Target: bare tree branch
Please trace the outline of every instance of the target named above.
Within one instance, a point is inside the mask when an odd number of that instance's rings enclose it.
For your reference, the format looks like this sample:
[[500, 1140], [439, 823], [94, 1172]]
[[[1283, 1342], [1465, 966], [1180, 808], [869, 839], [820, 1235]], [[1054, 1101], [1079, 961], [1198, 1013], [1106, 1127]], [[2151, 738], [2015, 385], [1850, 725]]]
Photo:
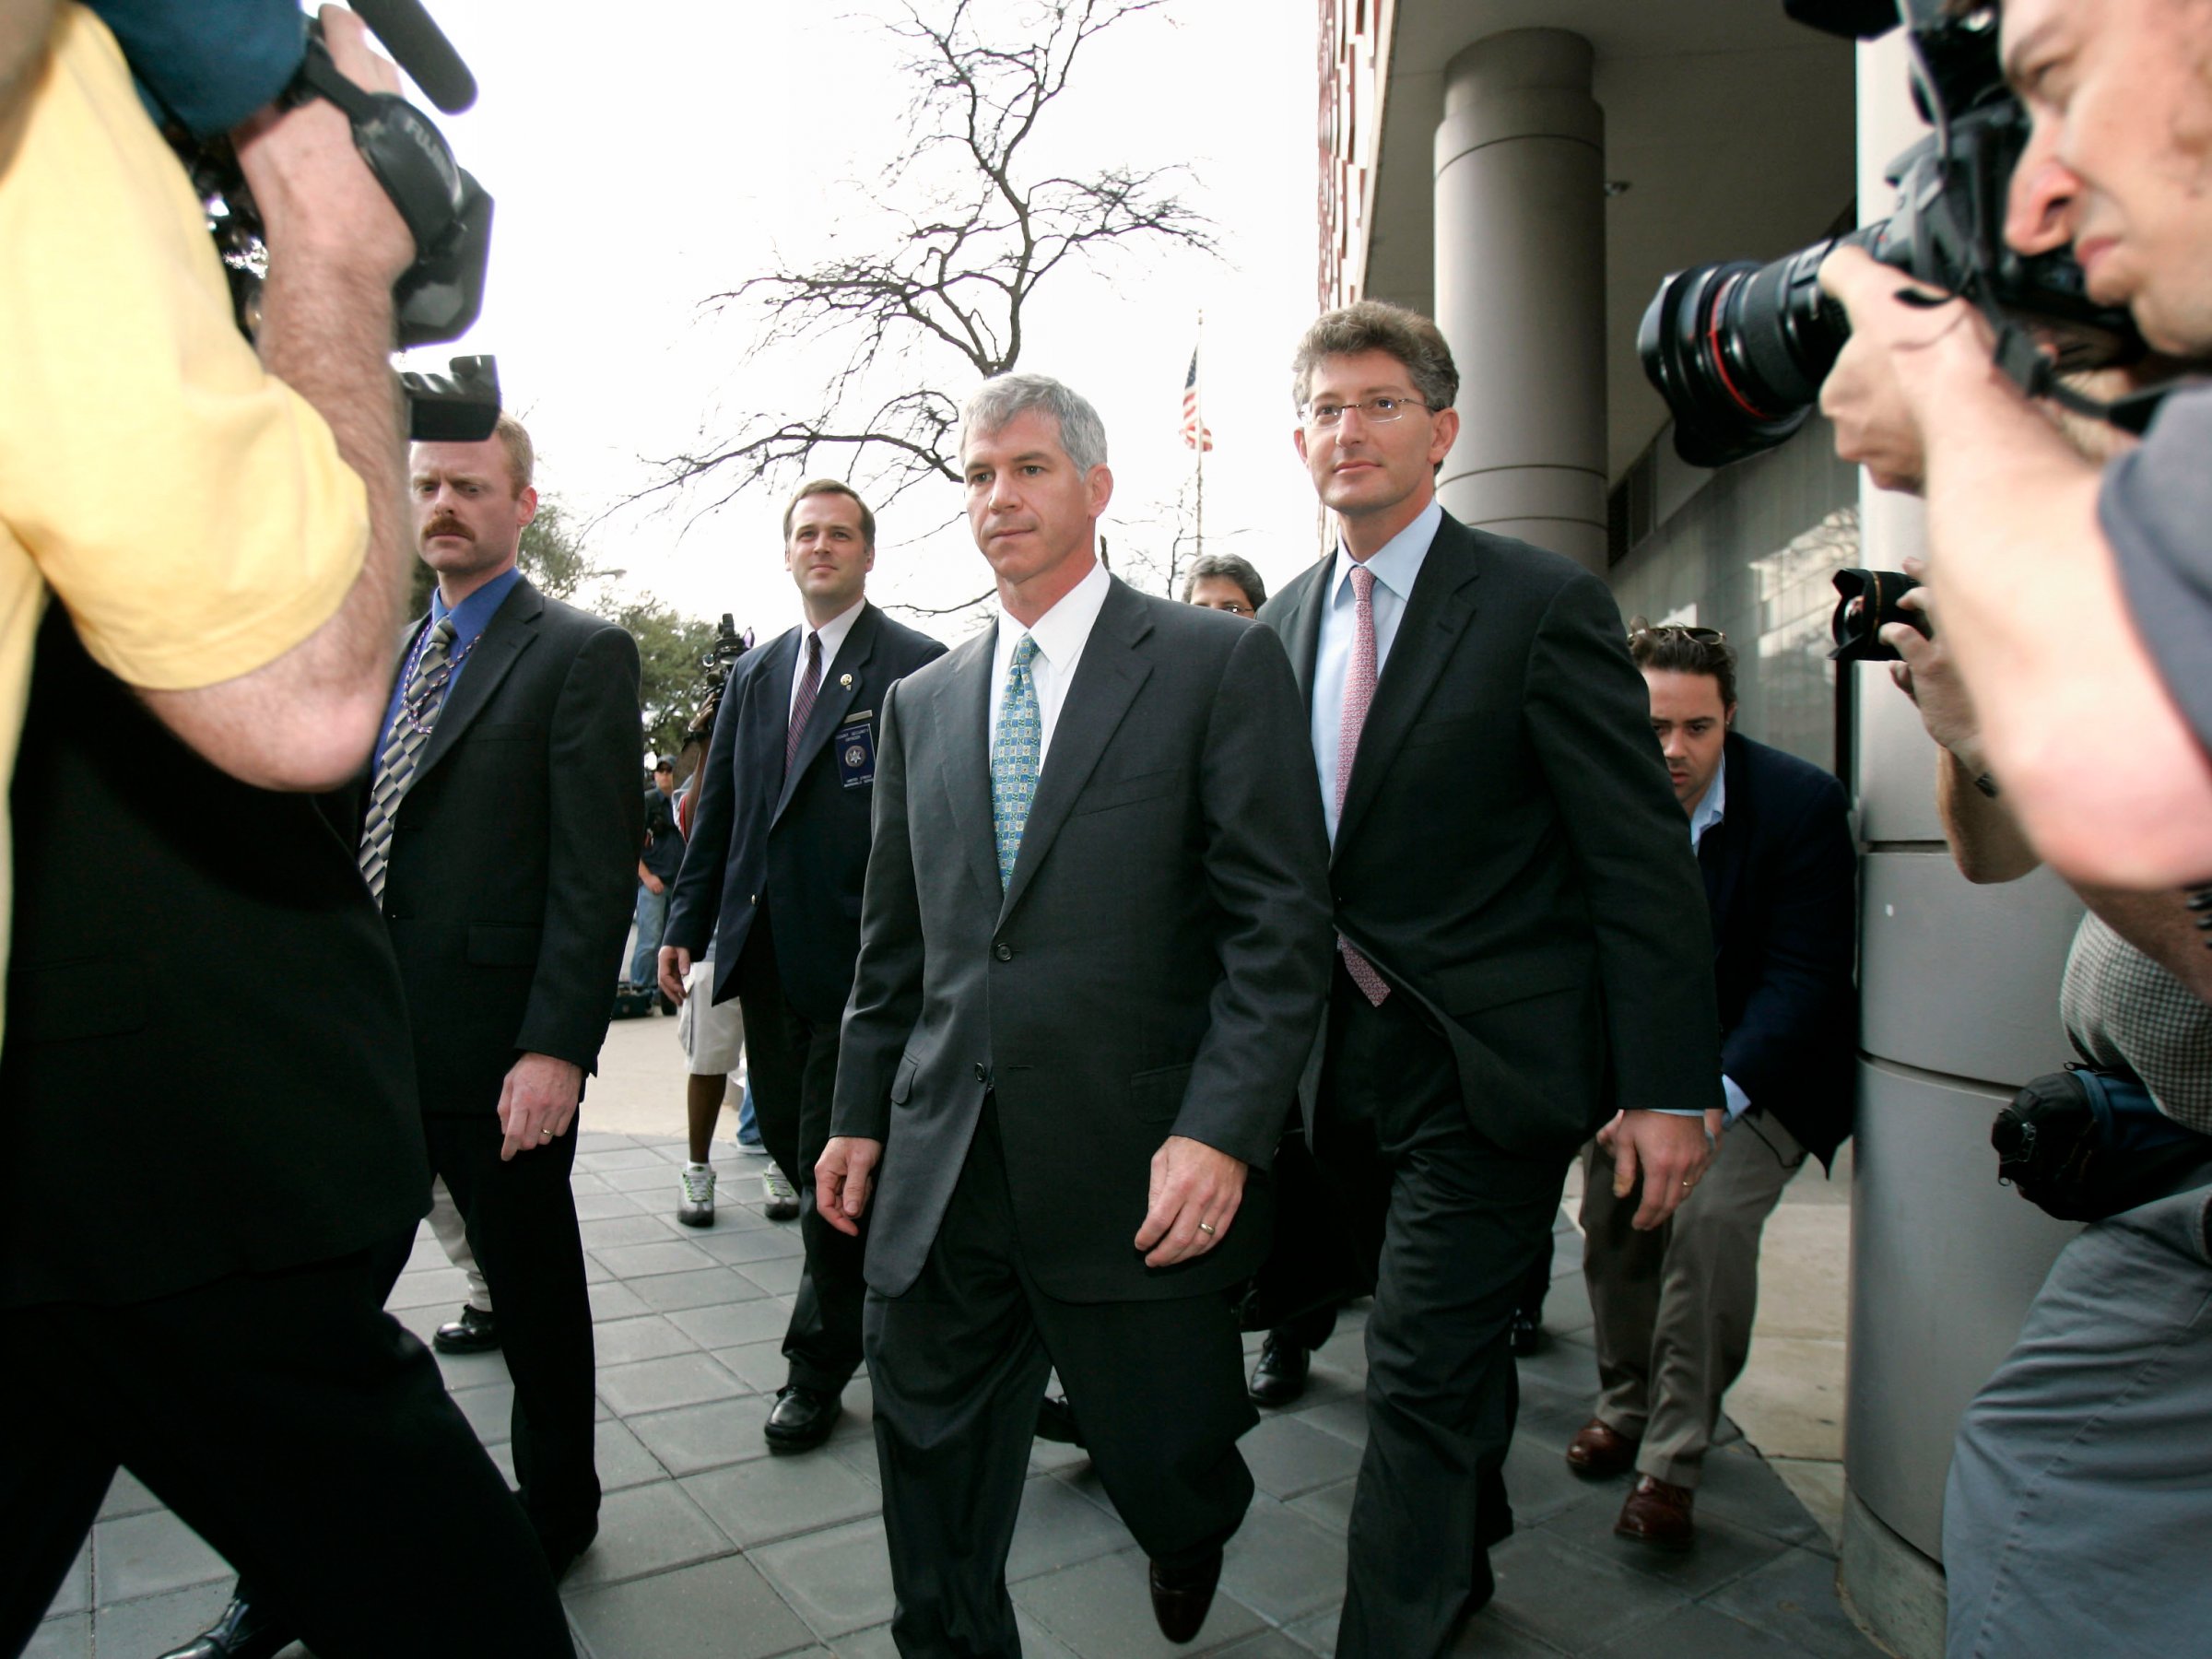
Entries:
[[1027, 310], [1040, 284], [1066, 264], [1099, 266], [1117, 257], [1179, 247], [1216, 253], [1213, 225], [1180, 196], [1187, 170], [1101, 165], [1093, 172], [1049, 173], [1027, 166], [1027, 151], [1095, 37], [1135, 16], [1164, 10], [1168, 0], [1033, 0], [1018, 20], [978, 18], [976, 0], [903, 0], [901, 17], [877, 24], [901, 42], [910, 90], [905, 151], [883, 168], [871, 194], [888, 221], [877, 244], [753, 276], [701, 301], [703, 312], [737, 313], [751, 324], [754, 359], [835, 338], [850, 343], [846, 367], [824, 386], [818, 406], [804, 414], [754, 412], [687, 452], [657, 458], [654, 481], [629, 500], [715, 482], [722, 500], [745, 488], [829, 469], [882, 493], [885, 505], [922, 481], [958, 478], [956, 387], [1014, 370], [1024, 350]]

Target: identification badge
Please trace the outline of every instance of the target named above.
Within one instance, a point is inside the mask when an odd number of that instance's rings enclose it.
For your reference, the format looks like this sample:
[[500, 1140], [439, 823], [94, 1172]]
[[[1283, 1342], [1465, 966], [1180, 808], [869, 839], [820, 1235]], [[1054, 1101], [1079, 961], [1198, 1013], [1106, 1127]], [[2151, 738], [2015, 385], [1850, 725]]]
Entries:
[[836, 731], [832, 740], [841, 782], [847, 790], [871, 784], [874, 777], [876, 759], [872, 725], [873, 710], [868, 710], [852, 717]]

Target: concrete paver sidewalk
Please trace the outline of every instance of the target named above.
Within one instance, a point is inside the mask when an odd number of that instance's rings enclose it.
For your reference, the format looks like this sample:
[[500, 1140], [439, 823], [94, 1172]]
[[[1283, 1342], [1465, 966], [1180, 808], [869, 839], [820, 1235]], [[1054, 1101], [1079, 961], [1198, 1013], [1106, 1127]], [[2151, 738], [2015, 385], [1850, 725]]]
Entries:
[[[798, 1457], [771, 1457], [759, 1431], [784, 1367], [778, 1348], [798, 1276], [798, 1232], [759, 1214], [759, 1162], [716, 1146], [722, 1203], [712, 1230], [680, 1229], [673, 1216], [682, 1145], [670, 1137], [586, 1134], [574, 1176], [597, 1316], [600, 1471], [606, 1491], [600, 1537], [563, 1586], [581, 1652], [597, 1659], [763, 1659], [782, 1653], [873, 1659], [894, 1653], [886, 1624], [892, 1612], [865, 1375], [846, 1392], [846, 1414], [825, 1449]], [[1658, 1555], [1609, 1535], [1623, 1487], [1583, 1483], [1566, 1469], [1560, 1449], [1586, 1417], [1592, 1371], [1575, 1236], [1562, 1225], [1548, 1351], [1523, 1362], [1521, 1427], [1507, 1471], [1521, 1530], [1496, 1552], [1497, 1601], [1473, 1622], [1458, 1651], [1519, 1659], [1531, 1655], [1864, 1656], [1873, 1652], [1838, 1608], [1829, 1538], [1772, 1469], [1740, 1439], [1714, 1455], [1699, 1503], [1700, 1545], [1686, 1557]], [[1331, 1653], [1345, 1565], [1344, 1532], [1364, 1433], [1359, 1311], [1317, 1357], [1311, 1391], [1294, 1410], [1268, 1415], [1242, 1443], [1261, 1491], [1228, 1557], [1219, 1599], [1197, 1643], [1178, 1651], [1158, 1637], [1147, 1608], [1144, 1561], [1079, 1451], [1038, 1444], [1009, 1569], [1026, 1653], [1035, 1659], [1132, 1659], [1179, 1653], [1289, 1659]], [[224, 1605], [231, 1578], [225, 1563], [126, 1475], [118, 1477], [87, 1549], [29, 1652], [42, 1659], [147, 1659], [203, 1628]], [[497, 1354], [441, 1359], [449, 1387], [503, 1468], [512, 1387]], [[425, 1231], [390, 1304], [397, 1318], [424, 1338], [461, 1303], [463, 1284]]]

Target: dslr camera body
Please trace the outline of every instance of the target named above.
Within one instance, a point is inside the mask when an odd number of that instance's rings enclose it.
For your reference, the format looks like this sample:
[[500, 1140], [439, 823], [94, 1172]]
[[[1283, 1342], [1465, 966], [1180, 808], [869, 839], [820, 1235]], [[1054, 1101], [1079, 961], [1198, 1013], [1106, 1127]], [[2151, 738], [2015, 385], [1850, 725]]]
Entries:
[[[2090, 301], [2081, 267], [2067, 249], [2024, 257], [2006, 246], [2003, 234], [2009, 181], [2028, 138], [2030, 117], [2004, 82], [1992, 18], [1946, 17], [1942, 0], [1784, 0], [1792, 18], [1830, 33], [1863, 41], [1905, 27], [1915, 61], [1913, 100], [1936, 131], [1893, 160], [1886, 175], [1899, 193], [1892, 216], [1760, 265], [1744, 259], [1696, 266], [1668, 275], [1641, 319], [1637, 346], [1645, 371], [1676, 417], [1676, 451], [1692, 465], [1720, 466], [1775, 448], [1803, 426], [1850, 332], [1846, 313], [1818, 285], [1818, 267], [1835, 247], [1853, 244], [1928, 287], [1974, 301], [1998, 329], [1998, 364], [2031, 395], [2050, 394], [2057, 374], [2134, 361], [2146, 350], [2127, 312]], [[2153, 395], [2107, 417], [2139, 431], [2156, 403]]]

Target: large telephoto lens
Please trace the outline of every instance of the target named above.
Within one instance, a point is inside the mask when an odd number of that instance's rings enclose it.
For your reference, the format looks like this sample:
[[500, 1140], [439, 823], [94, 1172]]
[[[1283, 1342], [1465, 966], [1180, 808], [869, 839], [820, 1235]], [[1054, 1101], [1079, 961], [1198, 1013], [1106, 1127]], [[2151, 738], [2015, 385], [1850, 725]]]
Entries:
[[1818, 284], [1818, 266], [1839, 241], [1874, 241], [1882, 227], [1877, 225], [1813, 245], [1762, 266], [1745, 260], [1697, 266], [1667, 276], [1644, 314], [1638, 334], [1638, 348], [1646, 374], [1674, 414], [1677, 453], [1693, 465], [1717, 467], [1774, 448], [1797, 431], [1817, 402], [1819, 388], [1849, 334], [1842, 308], [1830, 301]]

